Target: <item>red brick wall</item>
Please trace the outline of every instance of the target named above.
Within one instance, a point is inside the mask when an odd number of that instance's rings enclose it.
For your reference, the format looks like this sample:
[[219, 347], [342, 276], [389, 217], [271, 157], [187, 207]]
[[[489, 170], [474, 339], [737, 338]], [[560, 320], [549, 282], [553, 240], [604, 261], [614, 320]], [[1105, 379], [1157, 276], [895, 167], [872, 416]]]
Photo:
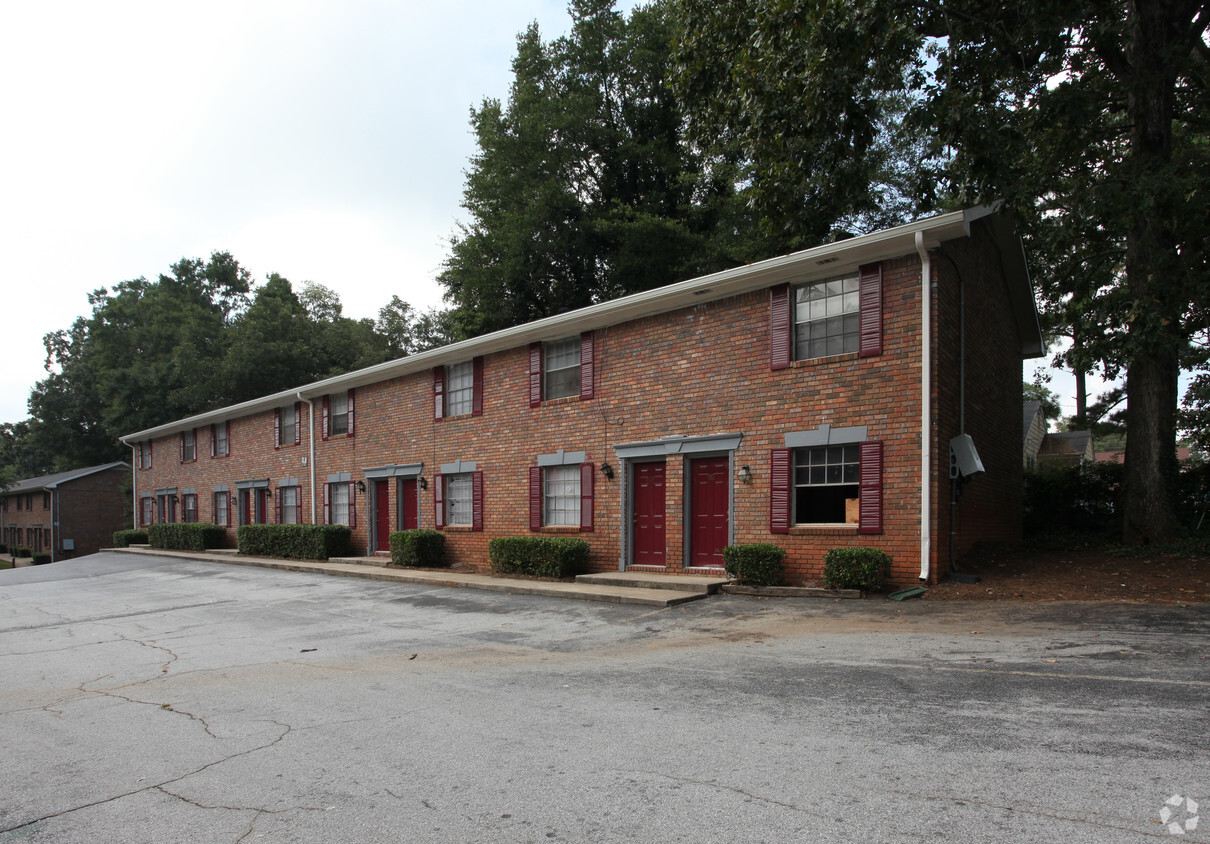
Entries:
[[[2, 518], [4, 531], [1, 537], [7, 543], [12, 535], [10, 529], [14, 527], [18, 530], [18, 544], [30, 547], [33, 552], [51, 553], [51, 544], [43, 535], [40, 548], [37, 541], [29, 542], [28, 528], [52, 529], [56, 515], [61, 525], [52, 532], [55, 560], [84, 556], [112, 545], [113, 532], [129, 527], [126, 515], [127, 496], [123, 488], [129, 469], [119, 468], [100, 472], [60, 484], [57, 491], [51, 493], [50, 507], [44, 507], [44, 493], [38, 489], [30, 494], [32, 509], [24, 508], [25, 495], [21, 494], [23, 506], [19, 512], [16, 508], [16, 493], [5, 496], [8, 502]], [[74, 540], [75, 551], [62, 551], [62, 539]]]
[[[559, 399], [531, 409], [528, 402], [528, 350], [522, 347], [485, 357], [483, 415], [433, 420], [431, 370], [357, 389], [355, 436], [319, 440], [320, 401], [316, 400], [316, 481], [321, 486], [329, 473], [350, 472], [357, 481], [370, 466], [423, 462], [429, 481], [443, 463], [473, 460], [484, 478], [484, 531], [447, 528], [447, 546], [454, 563], [486, 567], [489, 538], [528, 534], [528, 471], [541, 453], [584, 450], [588, 462], [609, 462], [619, 471], [612, 481], [595, 474], [595, 531], [577, 534], [591, 543], [593, 570], [617, 570], [621, 557], [625, 478], [613, 446], [680, 435], [744, 434], [733, 460], [752, 469], [750, 485], [733, 480], [735, 542], [772, 542], [787, 548], [787, 584], [818, 580], [825, 550], [842, 545], [871, 545], [892, 554], [896, 582], [914, 582], [919, 575], [920, 435], [920, 262], [915, 254], [883, 263], [884, 351], [880, 356], [859, 359], [856, 354], [792, 364], [787, 370], [771, 371], [769, 363], [769, 292], [760, 291], [628, 322], [595, 332], [596, 388], [593, 400]], [[786, 432], [814, 430], [825, 423], [834, 428], [867, 425], [869, 438], [884, 442], [883, 533], [858, 536], [855, 527], [793, 528], [787, 536], [769, 531], [770, 449], [783, 447]], [[156, 441], [154, 468], [137, 472], [139, 489], [197, 487], [202, 521], [213, 519], [209, 492], [215, 484], [258, 478], [298, 477], [309, 497], [306, 428], [300, 445], [274, 450], [272, 412], [231, 421], [231, 457], [210, 459], [209, 427], [199, 429], [197, 463], [180, 465], [177, 436]], [[995, 359], [986, 368], [999, 374], [989, 396], [968, 389], [968, 408], [977, 402], [987, 410], [968, 412], [968, 431], [998, 422], [1004, 371], [1021, 371], [1017, 340], [1001, 341], [990, 299], [984, 324], [973, 329], [968, 312], [968, 343]], [[667, 455], [667, 559], [670, 571], [680, 571], [684, 557], [684, 455]], [[949, 439], [952, 399], [936, 402], [934, 497], [944, 506], [948, 454], [936, 441]], [[355, 545], [364, 554], [371, 533], [368, 497], [358, 494]], [[976, 435], [983, 461], [999, 468], [998, 439]], [[935, 390], [948, 397], [954, 356], [943, 356]], [[434, 527], [432, 486], [421, 493], [420, 526]], [[1013, 505], [988, 530], [1014, 534]], [[996, 495], [1020, 481], [1019, 443], [1014, 475], [997, 479]], [[934, 343], [944, 348], [952, 317], [943, 307], [937, 317], [943, 328]], [[935, 260], [938, 282], [947, 296], [952, 282]], [[396, 529], [396, 487], [391, 483], [391, 526]], [[993, 502], [973, 485], [967, 500]], [[933, 571], [945, 549], [933, 538]], [[979, 262], [979, 246], [961, 260]], [[1004, 418], [1019, 418], [1019, 383], [1015, 411]]]

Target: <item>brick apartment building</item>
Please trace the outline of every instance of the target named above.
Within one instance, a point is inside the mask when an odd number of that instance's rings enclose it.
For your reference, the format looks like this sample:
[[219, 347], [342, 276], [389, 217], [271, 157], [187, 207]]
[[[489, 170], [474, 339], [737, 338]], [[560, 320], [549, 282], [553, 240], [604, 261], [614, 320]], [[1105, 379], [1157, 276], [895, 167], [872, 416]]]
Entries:
[[130, 464], [120, 461], [18, 481], [0, 495], [0, 540], [11, 548], [28, 547], [32, 553], [49, 553], [54, 561], [91, 554], [112, 544], [113, 532], [127, 526], [127, 498], [123, 488], [129, 478]]
[[[727, 543], [775, 543], [787, 549], [787, 584], [818, 578], [825, 551], [837, 546], [870, 545], [892, 554], [896, 582], [933, 581], [950, 558], [982, 540], [1010, 540], [1020, 536], [1022, 471], [1020, 430], [1022, 358], [1041, 355], [1042, 342], [1022, 247], [1009, 219], [982, 208], [947, 214], [606, 302], [124, 436], [134, 455], [136, 522], [207, 521], [235, 527], [248, 522], [348, 523], [358, 554], [385, 553], [389, 531], [415, 527], [443, 529], [454, 564], [485, 567], [489, 539], [509, 535], [572, 534], [590, 542], [593, 570], [635, 569], [671, 572], [717, 572]], [[951, 526], [951, 439], [968, 434], [984, 470], [968, 479]]]

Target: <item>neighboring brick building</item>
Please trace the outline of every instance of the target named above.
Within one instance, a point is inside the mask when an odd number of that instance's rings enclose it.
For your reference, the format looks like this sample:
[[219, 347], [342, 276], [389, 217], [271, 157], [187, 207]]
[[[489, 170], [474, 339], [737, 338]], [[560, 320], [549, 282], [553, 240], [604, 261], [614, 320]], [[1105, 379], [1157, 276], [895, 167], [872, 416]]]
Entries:
[[129, 479], [130, 464], [120, 461], [112, 463], [22, 480], [0, 494], [0, 540], [11, 548], [21, 546], [28, 547], [32, 553], [49, 553], [53, 561], [91, 554], [111, 544], [114, 531], [124, 528], [127, 522], [126, 497], [123, 487]]
[[443, 529], [454, 564], [486, 566], [489, 538], [534, 533], [575, 534], [590, 542], [594, 570], [716, 571], [724, 544], [770, 542], [787, 548], [787, 583], [818, 578], [828, 548], [863, 543], [893, 554], [895, 581], [933, 580], [950, 552], [950, 439], [964, 432], [972, 436], [986, 471], [967, 483], [954, 536], [959, 553], [978, 540], [1019, 538], [1022, 476], [1019, 414], [1022, 357], [1042, 354], [1041, 338], [1021, 244], [1008, 221], [982, 208], [937, 217], [610, 301], [128, 435], [122, 440], [134, 450], [137, 523], [194, 519], [231, 525], [260, 521], [349, 523], [359, 554], [386, 551], [388, 532], [408, 526]]

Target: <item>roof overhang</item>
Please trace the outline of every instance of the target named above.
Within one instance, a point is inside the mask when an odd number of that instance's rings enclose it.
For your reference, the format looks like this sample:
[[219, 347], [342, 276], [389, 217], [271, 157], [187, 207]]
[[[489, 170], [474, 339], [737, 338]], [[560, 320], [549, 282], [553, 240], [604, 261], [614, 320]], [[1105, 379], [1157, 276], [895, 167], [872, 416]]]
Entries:
[[550, 340], [742, 294], [788, 282], [798, 283], [853, 272], [861, 265], [916, 253], [915, 234], [922, 234], [925, 247], [933, 250], [945, 241], [969, 236], [972, 222], [988, 218], [1014, 293], [1014, 314], [1020, 323], [1031, 312], [1035, 329], [1038, 323], [1023, 251], [1012, 224], [992, 207], [980, 207], [939, 215], [891, 228], [691, 279], [560, 314], [283, 391], [129, 434], [119, 438], [126, 445], [229, 419], [268, 411], [297, 400], [313, 400], [337, 391], [369, 385], [525, 345]]

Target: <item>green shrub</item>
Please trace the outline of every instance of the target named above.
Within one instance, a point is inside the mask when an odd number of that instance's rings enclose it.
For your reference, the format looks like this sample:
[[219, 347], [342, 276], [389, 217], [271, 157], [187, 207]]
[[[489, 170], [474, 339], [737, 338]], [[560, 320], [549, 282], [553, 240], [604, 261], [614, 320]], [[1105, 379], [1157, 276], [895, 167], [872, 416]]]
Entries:
[[824, 557], [823, 575], [825, 586], [835, 589], [859, 589], [867, 591], [880, 591], [890, 574], [892, 560], [889, 555], [876, 549], [865, 547], [832, 548]]
[[424, 567], [443, 567], [447, 565], [444, 553], [445, 536], [441, 531], [431, 530], [413, 529], [389, 533], [389, 542], [392, 564], [401, 566]]
[[489, 557], [491, 570], [498, 573], [513, 573], [544, 577], [564, 578], [583, 573], [587, 570], [590, 550], [588, 543], [578, 538], [551, 536], [531, 537], [502, 537], [489, 541]]
[[32, 556], [32, 565], [42, 565], [51, 563], [51, 555], [48, 553], [37, 553]]
[[183, 550], [200, 551], [224, 546], [226, 538], [226, 528], [217, 525], [204, 523], [167, 523], [163, 524], [150, 525], [147, 530], [148, 539], [152, 547], [168, 550]]
[[0, 554], [4, 554], [8, 553], [8, 548], [6, 543], [0, 543]]
[[14, 556], [22, 558], [27, 557], [31, 557], [31, 552], [29, 548], [23, 546], [19, 546], [15, 549]]
[[114, 547], [122, 548], [137, 544], [148, 544], [149, 540], [147, 530], [128, 529], [117, 531], [113, 534], [113, 541]]
[[772, 586], [780, 584], [782, 580], [785, 550], [778, 546], [770, 544], [727, 545], [723, 550], [724, 567], [728, 575], [746, 584], [757, 586]]
[[1031, 539], [1052, 535], [1093, 535], [1102, 539], [1121, 537], [1120, 498], [1123, 486], [1124, 466], [1116, 463], [1096, 463], [1081, 465], [1047, 466], [1025, 473], [1024, 502], [1024, 535]]
[[253, 524], [239, 527], [237, 531], [237, 542], [239, 553], [252, 556], [271, 556], [304, 559], [326, 560], [332, 557], [346, 556], [349, 552], [351, 529], [343, 525], [285, 524]]

